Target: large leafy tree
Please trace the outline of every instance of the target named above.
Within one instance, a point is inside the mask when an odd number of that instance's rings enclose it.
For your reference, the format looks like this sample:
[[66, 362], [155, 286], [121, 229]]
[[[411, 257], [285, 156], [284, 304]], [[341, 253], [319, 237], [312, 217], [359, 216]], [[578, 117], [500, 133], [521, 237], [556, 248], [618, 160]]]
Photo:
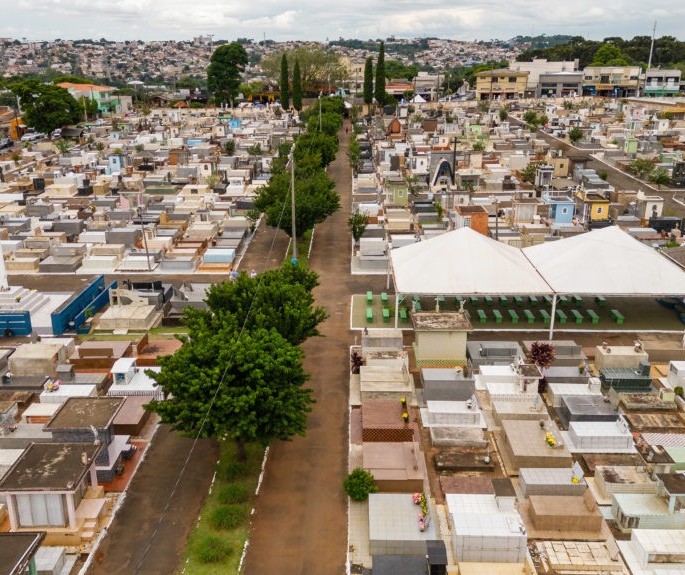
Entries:
[[626, 66], [630, 64], [629, 58], [625, 55], [619, 47], [610, 43], [605, 43], [596, 51], [591, 66]]
[[376, 68], [374, 94], [376, 100], [379, 105], [384, 105], [386, 98], [386, 92], [385, 88], [386, 84], [385, 65], [385, 61], [384, 42], [381, 42], [380, 45], [378, 58]]
[[363, 95], [363, 99], [365, 104], [370, 105], [373, 101], [373, 63], [372, 58], [370, 55], [365, 62], [364, 74]]
[[220, 46], [213, 52], [207, 71], [207, 87], [213, 94], [216, 104], [232, 104], [234, 99], [237, 95], [242, 73], [248, 63], [248, 56], [243, 46], [236, 42]]
[[[297, 235], [301, 237], [304, 232], [311, 229], [316, 225], [338, 210], [340, 206], [340, 199], [333, 182], [322, 169], [317, 169], [314, 174], [306, 179], [296, 178], [295, 187], [296, 222]], [[290, 176], [286, 173], [273, 176], [268, 185], [260, 188], [255, 201], [255, 207], [265, 213], [267, 225], [278, 227], [290, 235], [291, 231], [291, 205]]]
[[[302, 89], [306, 93], [317, 93], [330, 83], [332, 85], [348, 79], [348, 71], [337, 54], [324, 48], [313, 46], [300, 46], [287, 51], [286, 55], [290, 66], [294, 66], [295, 61], [299, 62]], [[260, 65], [267, 76], [277, 82], [280, 74], [281, 57], [277, 54], [273, 54], [262, 59]]]
[[47, 133], [57, 128], [76, 123], [80, 121], [82, 114], [82, 108], [66, 89], [52, 85], [44, 84], [36, 80], [31, 79], [11, 84], [11, 89], [20, 99], [23, 112], [22, 116], [25, 123], [38, 131]]
[[296, 58], [293, 71], [292, 92], [293, 107], [299, 112], [302, 108], [302, 85], [301, 74], [299, 62]]
[[236, 318], [227, 313], [214, 317], [211, 324], [207, 324], [207, 317], [191, 310], [186, 317], [190, 333], [183, 346], [174, 354], [160, 359], [161, 371], [157, 373], [148, 372], [162, 389], [165, 399], [151, 401], [147, 408], [159, 414], [163, 422], [173, 424], [174, 428], [194, 436], [205, 437], [228, 437], [235, 440], [239, 459], [246, 459], [245, 443], [256, 441], [266, 444], [275, 439], [286, 440], [297, 434], [305, 435], [307, 415], [313, 402], [310, 389], [304, 387], [307, 377], [302, 366], [303, 353], [298, 347], [291, 344], [274, 329], [241, 330]]
[[314, 305], [313, 288], [318, 285], [318, 274], [303, 267], [286, 264], [281, 268], [264, 272], [254, 279], [242, 274], [233, 282], [225, 282], [212, 285], [207, 294], [208, 310], [205, 314], [204, 321], [207, 328], [212, 330], [214, 322], [222, 322], [221, 316], [229, 314], [235, 317], [240, 325], [250, 330], [261, 328], [273, 328], [292, 345], [298, 345], [310, 337], [319, 335], [318, 326], [327, 316], [325, 309]]
[[280, 102], [284, 109], [288, 109], [290, 105], [290, 92], [289, 79], [288, 62], [285, 53], [281, 57], [280, 86]]

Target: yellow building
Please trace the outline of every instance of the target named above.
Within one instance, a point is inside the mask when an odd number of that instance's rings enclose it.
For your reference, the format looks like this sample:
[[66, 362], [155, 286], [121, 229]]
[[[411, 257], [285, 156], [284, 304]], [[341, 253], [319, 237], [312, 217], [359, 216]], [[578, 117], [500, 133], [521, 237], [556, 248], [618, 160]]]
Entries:
[[606, 222], [610, 219], [609, 216], [610, 200], [601, 193], [597, 191], [589, 191], [581, 188], [576, 194], [577, 213], [583, 223], [596, 222]]
[[527, 85], [528, 77], [530, 73], [527, 71], [515, 71], [507, 69], [494, 69], [480, 72], [476, 74], [476, 92], [478, 100], [485, 100], [496, 99], [507, 100], [519, 98], [523, 98]]

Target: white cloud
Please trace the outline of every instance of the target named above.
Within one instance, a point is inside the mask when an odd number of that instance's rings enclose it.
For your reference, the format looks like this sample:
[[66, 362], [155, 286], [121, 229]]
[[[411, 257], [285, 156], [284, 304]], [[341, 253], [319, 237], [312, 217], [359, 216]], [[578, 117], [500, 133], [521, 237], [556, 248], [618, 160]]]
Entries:
[[424, 35], [463, 39], [507, 38], [535, 33], [583, 35], [595, 39], [612, 36], [650, 35], [653, 20], [658, 20], [657, 35], [681, 36], [685, 27], [685, 7], [682, 0], [660, 0], [657, 4], [634, 0], [608, 0], [601, 4], [594, 0], [449, 0], [348, 0], [332, 3], [310, 0], [301, 0], [296, 5], [274, 0], [246, 2], [211, 0], [59, 0], [0, 0], [0, 35], [52, 39], [57, 30], [62, 38], [85, 38], [91, 30], [106, 31], [105, 37], [115, 39], [187, 39], [200, 33], [213, 33], [215, 37], [229, 40], [238, 37], [321, 40], [340, 37], [366, 39], [386, 36], [413, 37]]

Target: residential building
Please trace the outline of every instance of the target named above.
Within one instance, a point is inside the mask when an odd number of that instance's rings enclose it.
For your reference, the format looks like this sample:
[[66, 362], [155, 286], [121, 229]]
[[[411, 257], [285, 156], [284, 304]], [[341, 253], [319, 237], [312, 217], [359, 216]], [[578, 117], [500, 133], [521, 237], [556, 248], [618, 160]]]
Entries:
[[457, 205], [455, 208], [455, 216], [454, 220], [456, 229], [463, 227], [468, 227], [486, 236], [489, 236], [489, 215], [487, 211], [483, 206], [477, 205]]
[[129, 96], [121, 96], [113, 95], [117, 88], [92, 84], [79, 84], [68, 82], [63, 82], [56, 85], [65, 89], [77, 100], [81, 100], [81, 98], [91, 99], [96, 101], [100, 112], [108, 112], [122, 114], [132, 110], [132, 98]]
[[528, 72], [526, 96], [539, 96], [537, 89], [541, 81], [541, 76], [560, 73], [573, 73], [578, 71], [579, 60], [569, 61], [549, 61], [546, 59], [540, 59], [534, 58], [531, 62], [526, 62], [512, 61], [509, 65], [509, 69], [521, 72]]
[[674, 97], [680, 94], [681, 75], [683, 73], [678, 69], [666, 69], [652, 68], [647, 70], [645, 74], [644, 95], [658, 97]]
[[589, 66], [584, 69], [583, 76], [583, 94], [587, 95], [620, 98], [636, 96], [638, 92], [640, 83], [640, 66]]
[[476, 98], [479, 100], [507, 100], [523, 98], [527, 88], [529, 72], [524, 70], [520, 72], [507, 69], [497, 69], [493, 70], [483, 71], [476, 74]]
[[539, 80], [535, 86], [535, 97], [564, 97], [581, 95], [583, 90], [583, 72], [579, 71], [575, 72], [545, 72], [539, 75]]

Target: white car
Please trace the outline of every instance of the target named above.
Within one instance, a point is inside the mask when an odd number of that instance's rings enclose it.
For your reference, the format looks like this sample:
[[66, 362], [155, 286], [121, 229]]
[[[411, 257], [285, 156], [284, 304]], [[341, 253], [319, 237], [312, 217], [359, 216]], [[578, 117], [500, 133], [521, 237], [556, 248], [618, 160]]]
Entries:
[[46, 137], [46, 134], [38, 132], [30, 132], [23, 135], [20, 140], [22, 142], [31, 142], [43, 139]]

